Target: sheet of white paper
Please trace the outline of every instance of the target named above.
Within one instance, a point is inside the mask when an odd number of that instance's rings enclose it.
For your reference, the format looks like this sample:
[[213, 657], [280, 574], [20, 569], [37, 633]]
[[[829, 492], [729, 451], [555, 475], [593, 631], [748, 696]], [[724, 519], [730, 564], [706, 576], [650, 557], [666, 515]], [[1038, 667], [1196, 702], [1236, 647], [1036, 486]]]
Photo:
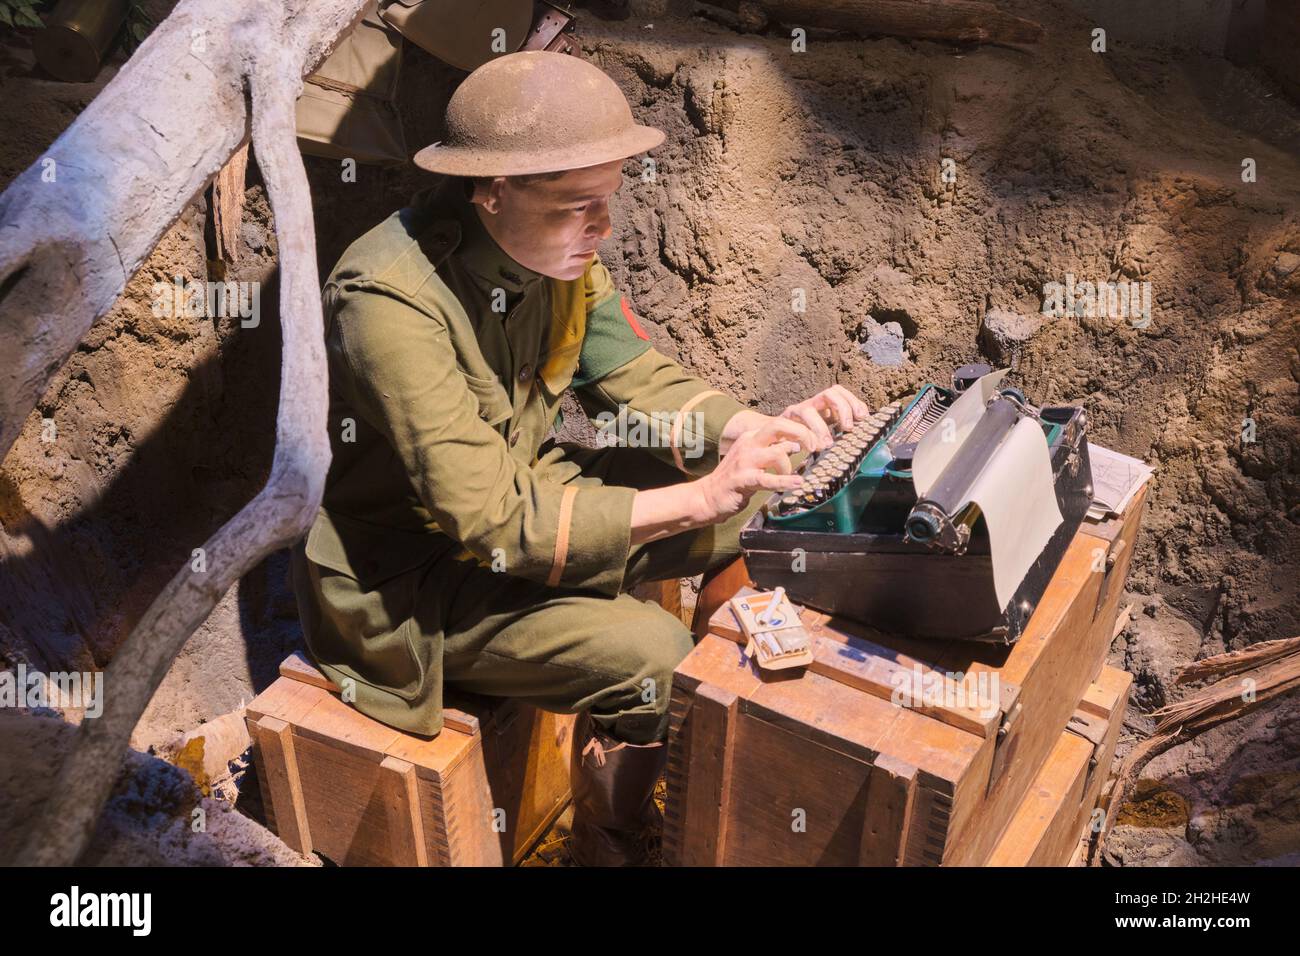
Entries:
[[1041, 425], [1033, 419], [1023, 417], [1012, 429], [971, 487], [968, 499], [979, 505], [989, 532], [995, 590], [999, 607], [1004, 608], [1030, 568], [1063, 520], [1057, 504], [1048, 446]]
[[917, 443], [912, 462], [913, 481], [918, 497], [923, 497], [964, 442], [983, 414], [988, 400], [997, 390], [1008, 369], [1001, 369], [983, 376], [970, 386], [953, 404], [941, 419], [933, 424]]
[[1140, 460], [1091, 443], [1088, 445], [1093, 486], [1093, 505], [1089, 512], [1102, 515], [1122, 513], [1127, 504], [1154, 472], [1154, 467]]

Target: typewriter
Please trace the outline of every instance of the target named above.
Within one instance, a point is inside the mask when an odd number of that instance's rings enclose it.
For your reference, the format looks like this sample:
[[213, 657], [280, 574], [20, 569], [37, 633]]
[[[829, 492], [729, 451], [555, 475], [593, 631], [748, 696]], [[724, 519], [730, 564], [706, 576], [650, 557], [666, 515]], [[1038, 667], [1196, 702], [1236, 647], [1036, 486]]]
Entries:
[[[980, 420], [921, 500], [913, 482], [912, 459], [921, 438], [941, 421], [958, 397], [992, 369], [978, 364], [957, 368], [948, 387], [928, 383], [909, 399], [892, 402], [852, 429], [836, 435], [833, 446], [808, 458], [799, 469], [804, 481], [798, 492], [774, 494], [743, 528], [739, 539], [750, 576], [761, 589], [783, 587], [792, 600], [887, 631], [922, 638], [954, 638], [1011, 645], [1019, 638], [1093, 500], [1083, 408], [1034, 406], [1017, 389], [1005, 388], [991, 396]], [[997, 600], [988, 532], [978, 507], [964, 500], [961, 491], [981, 471], [1005, 435], [1026, 415], [1040, 424], [1046, 440], [1056, 500], [1062, 519], [1004, 607]]]

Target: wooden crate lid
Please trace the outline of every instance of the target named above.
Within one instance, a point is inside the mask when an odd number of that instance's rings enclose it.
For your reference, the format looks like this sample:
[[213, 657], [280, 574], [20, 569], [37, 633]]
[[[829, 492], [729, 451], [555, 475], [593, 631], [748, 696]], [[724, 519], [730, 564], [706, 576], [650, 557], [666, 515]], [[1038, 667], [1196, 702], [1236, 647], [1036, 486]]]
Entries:
[[364, 715], [338, 697], [336, 687], [300, 655], [293, 655], [282, 664], [282, 676], [252, 701], [245, 710], [251, 725], [268, 718], [290, 725], [297, 734], [377, 763], [396, 759], [413, 765], [417, 775], [441, 782], [461, 764], [481, 743], [480, 722], [477, 716], [454, 709], [442, 732], [428, 739], [405, 733]]
[[[912, 709], [950, 726], [986, 738], [996, 734], [1004, 716], [1012, 708], [1022, 686], [1077, 599], [1086, 591], [1094, 597], [1101, 583], [1094, 571], [1098, 539], [1082, 529], [1073, 539], [1039, 605], [1019, 641], [1009, 647], [954, 640], [922, 640], [884, 632], [806, 607], [801, 614], [802, 623], [813, 637], [815, 659], [808, 670], [875, 697], [891, 700], [904, 679], [923, 682], [944, 690], [939, 699]], [[708, 632], [733, 641], [744, 640], [729, 603], [722, 603], [709, 618]], [[994, 673], [997, 677], [998, 701], [984, 701], [976, 691], [982, 686], [992, 692]], [[947, 675], [962, 674], [966, 683], [962, 688]], [[737, 594], [755, 593], [752, 586], [743, 586]]]
[[[988, 701], [989, 706], [973, 706], [962, 688], [935, 665], [936, 653], [922, 643], [888, 636], [866, 626], [836, 618], [812, 608], [803, 608], [799, 617], [811, 639], [814, 659], [807, 670], [878, 698], [890, 701], [902, 681], [932, 682], [942, 700], [911, 709], [983, 738], [995, 733], [1001, 718], [1002, 701]], [[744, 637], [730, 605], [724, 603], [711, 617], [708, 632], [740, 644], [744, 644]], [[753, 587], [744, 586], [736, 594], [741, 597], [758, 593]]]
[[[491, 710], [493, 705], [484, 698], [448, 694], [448, 702], [463, 703], [464, 707], [444, 706], [443, 711], [444, 726], [471, 736], [481, 733], [481, 717], [484, 711]], [[279, 667], [280, 675], [305, 684], [323, 689], [334, 695], [340, 695], [340, 688], [326, 676], [300, 651], [295, 651], [283, 660]]]

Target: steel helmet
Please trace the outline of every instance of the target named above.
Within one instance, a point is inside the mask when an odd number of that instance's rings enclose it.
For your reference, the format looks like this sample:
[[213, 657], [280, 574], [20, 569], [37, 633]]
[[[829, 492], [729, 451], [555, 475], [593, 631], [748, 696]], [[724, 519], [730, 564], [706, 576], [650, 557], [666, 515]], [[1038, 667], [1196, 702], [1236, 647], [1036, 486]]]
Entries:
[[633, 156], [661, 144], [666, 136], [661, 130], [635, 123], [625, 96], [614, 81], [594, 65], [571, 55], [544, 51], [523, 51], [495, 58], [473, 71], [453, 94], [447, 109], [447, 139], [421, 149], [413, 158], [417, 166], [435, 173], [463, 176], [509, 176], [583, 168]]

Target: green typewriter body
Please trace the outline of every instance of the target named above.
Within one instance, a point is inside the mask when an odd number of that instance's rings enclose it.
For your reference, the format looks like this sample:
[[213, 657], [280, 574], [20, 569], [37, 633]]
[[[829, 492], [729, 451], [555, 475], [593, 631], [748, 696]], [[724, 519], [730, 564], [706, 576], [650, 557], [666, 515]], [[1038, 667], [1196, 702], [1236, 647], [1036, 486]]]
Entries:
[[[890, 534], [903, 528], [916, 502], [911, 466], [911, 454], [920, 438], [939, 420], [959, 394], [955, 390], [927, 384], [907, 403], [893, 402], [851, 431], [840, 436], [832, 447], [808, 459], [801, 472], [814, 479], [814, 489], [781, 497], [769, 517], [770, 527], [793, 531], [818, 531], [845, 534], [861, 533]], [[1041, 421], [1049, 448], [1065, 427], [1058, 419]]]
[[912, 473], [912, 457], [919, 440], [940, 421], [963, 391], [991, 369], [976, 364], [956, 369], [950, 388], [928, 383], [908, 399], [893, 402], [837, 437], [831, 447], [805, 460], [799, 471], [805, 482], [798, 492], [774, 495], [741, 531], [740, 541], [750, 576], [760, 588], [784, 587], [793, 600], [888, 631], [919, 637], [968, 639], [1010, 644], [1018, 638], [1093, 499], [1083, 409], [1069, 406], [1035, 408], [1016, 389], [1005, 389], [992, 400], [982, 422], [944, 472], [943, 488], [957, 487], [980, 471], [1007, 432], [1027, 413], [1040, 423], [1047, 442], [1058, 506], [1064, 519], [1006, 607], [997, 605], [987, 530], [977, 509], [959, 512], [960, 495], [918, 501]]

